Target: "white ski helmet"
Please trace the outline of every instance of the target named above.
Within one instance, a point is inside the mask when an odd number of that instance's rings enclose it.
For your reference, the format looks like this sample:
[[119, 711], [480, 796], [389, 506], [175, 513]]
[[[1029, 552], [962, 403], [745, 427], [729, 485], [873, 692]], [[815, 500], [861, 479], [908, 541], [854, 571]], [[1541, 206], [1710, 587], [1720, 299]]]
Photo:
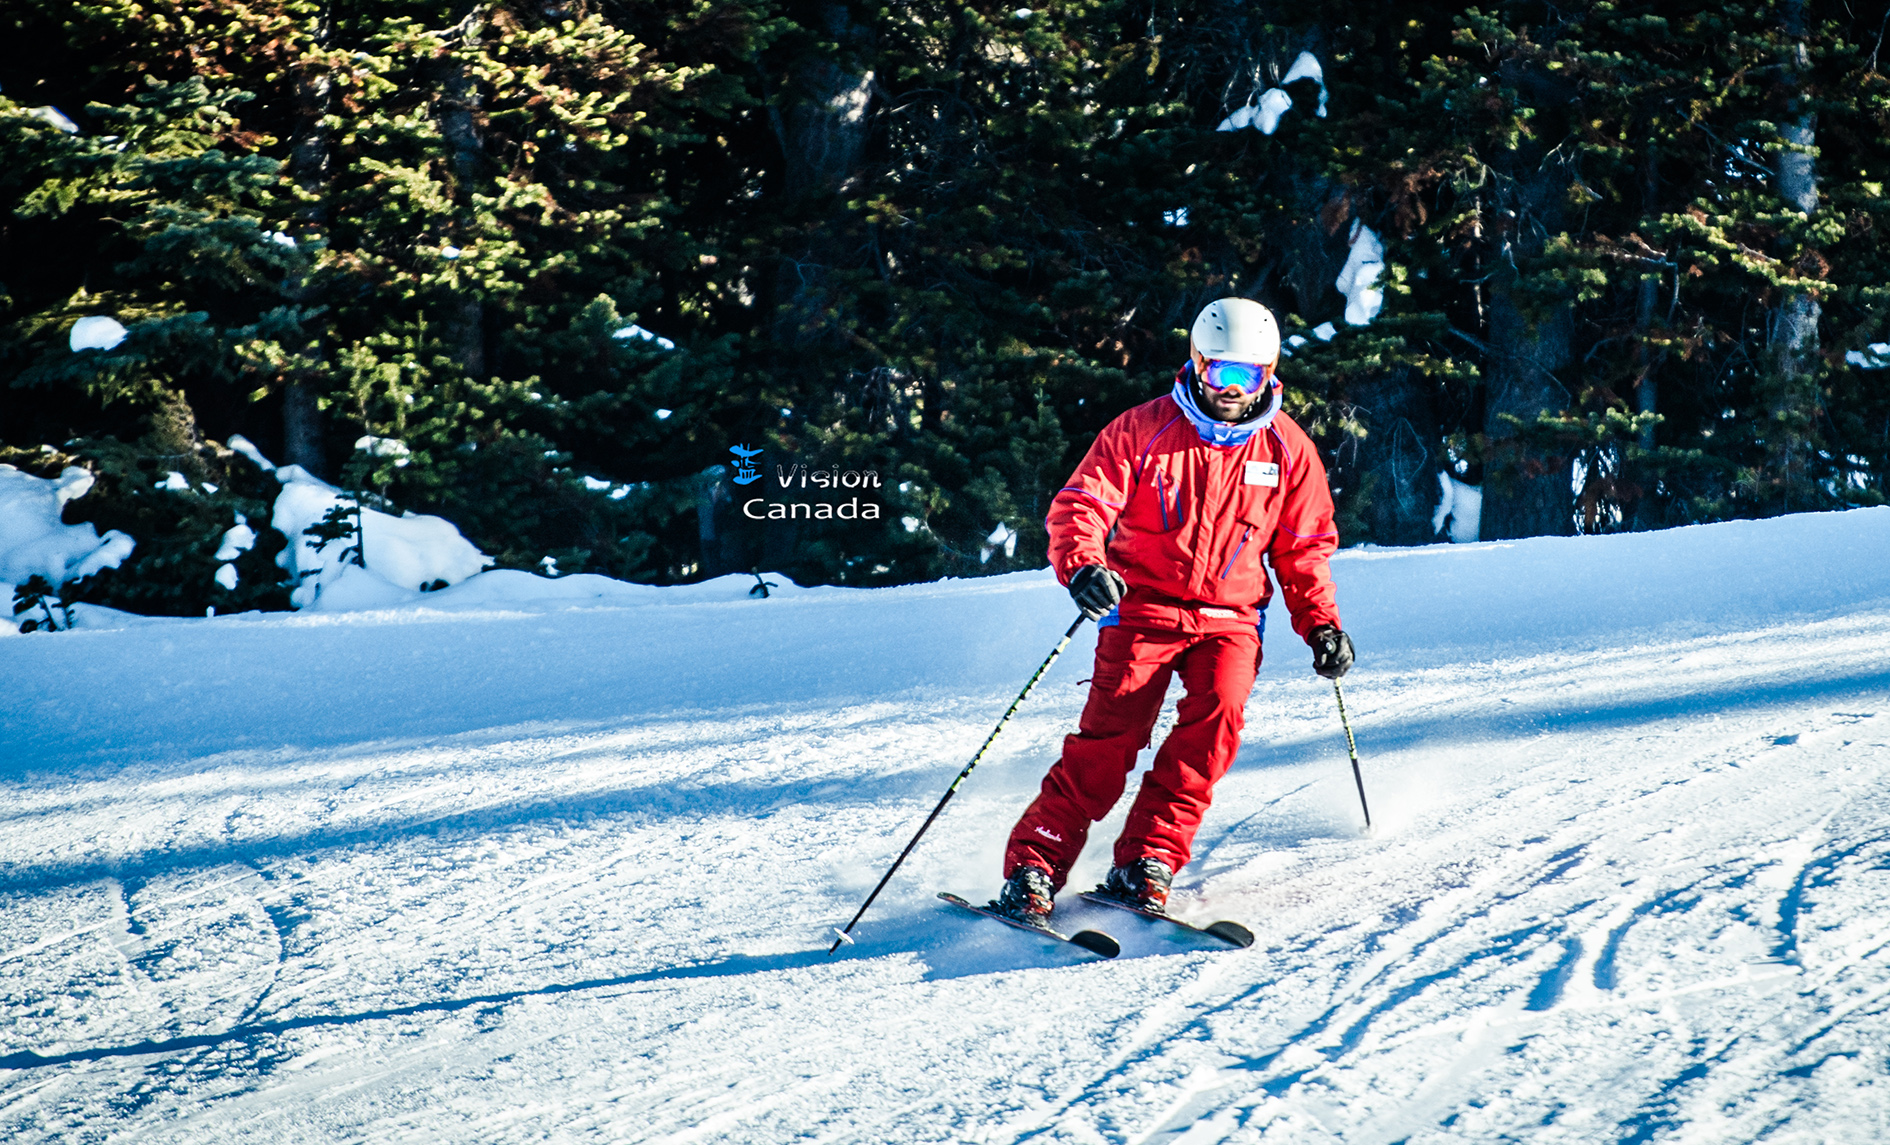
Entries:
[[1229, 297], [1212, 302], [1199, 313], [1191, 329], [1192, 346], [1208, 359], [1266, 365], [1274, 364], [1278, 359], [1281, 343], [1278, 327], [1273, 315], [1265, 306], [1248, 299]]

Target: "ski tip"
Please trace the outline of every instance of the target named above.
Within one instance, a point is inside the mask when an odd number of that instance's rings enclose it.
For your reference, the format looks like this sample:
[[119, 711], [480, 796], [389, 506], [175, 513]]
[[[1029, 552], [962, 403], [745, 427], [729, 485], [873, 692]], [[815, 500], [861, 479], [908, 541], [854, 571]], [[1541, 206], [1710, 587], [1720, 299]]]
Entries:
[[1249, 928], [1237, 922], [1229, 920], [1223, 920], [1211, 924], [1201, 929], [1208, 933], [1239, 948], [1249, 948], [1255, 941], [1255, 937]]
[[1121, 948], [1119, 942], [1111, 936], [1100, 931], [1090, 930], [1083, 930], [1069, 936], [1069, 942], [1104, 958], [1113, 959], [1119, 955]]

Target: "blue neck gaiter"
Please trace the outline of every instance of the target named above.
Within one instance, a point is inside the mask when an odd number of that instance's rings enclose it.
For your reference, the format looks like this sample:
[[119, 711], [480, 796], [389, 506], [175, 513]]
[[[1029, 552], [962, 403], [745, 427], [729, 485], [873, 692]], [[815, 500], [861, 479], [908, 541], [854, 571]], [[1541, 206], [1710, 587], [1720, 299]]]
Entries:
[[1204, 442], [1218, 446], [1237, 446], [1245, 444], [1255, 432], [1268, 426], [1281, 407], [1283, 392], [1277, 378], [1273, 383], [1270, 401], [1262, 410], [1257, 402], [1256, 411], [1239, 423], [1221, 422], [1201, 410], [1196, 400], [1193, 367], [1191, 360], [1179, 371], [1171, 396]]

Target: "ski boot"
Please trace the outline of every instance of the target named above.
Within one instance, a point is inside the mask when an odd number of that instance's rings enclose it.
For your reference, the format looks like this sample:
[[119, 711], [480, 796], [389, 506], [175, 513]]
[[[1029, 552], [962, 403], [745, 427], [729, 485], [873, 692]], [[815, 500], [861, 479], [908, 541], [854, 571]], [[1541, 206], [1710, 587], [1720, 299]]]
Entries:
[[1114, 866], [1094, 894], [1127, 904], [1138, 909], [1164, 915], [1174, 873], [1160, 860], [1153, 856], [1145, 856], [1125, 866]]
[[1053, 905], [1054, 888], [1050, 876], [1040, 868], [1024, 864], [1013, 872], [998, 896], [986, 909], [1031, 926], [1048, 930]]

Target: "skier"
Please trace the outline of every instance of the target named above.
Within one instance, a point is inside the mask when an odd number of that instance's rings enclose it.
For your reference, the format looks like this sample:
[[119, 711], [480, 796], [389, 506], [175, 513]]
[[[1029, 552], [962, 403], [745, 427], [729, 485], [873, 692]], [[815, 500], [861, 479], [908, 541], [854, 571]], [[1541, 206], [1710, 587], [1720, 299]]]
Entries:
[[1315, 672], [1336, 680], [1354, 663], [1352, 641], [1341, 629], [1327, 563], [1338, 542], [1325, 470], [1310, 439], [1281, 409], [1278, 327], [1271, 312], [1254, 301], [1228, 297], [1204, 307], [1191, 328], [1190, 353], [1169, 394], [1126, 411], [1102, 430], [1068, 483], [1053, 499], [1047, 519], [1051, 565], [1080, 608], [1099, 625], [1091, 689], [1079, 725], [1011, 834], [1004, 859], [1005, 884], [991, 910], [1043, 927], [1093, 822], [1102, 819], [1119, 799], [1176, 673], [1185, 685], [1176, 724], [1156, 754], [1114, 847], [1113, 866], [1097, 893], [1146, 910], [1163, 913], [1174, 873], [1185, 865], [1212, 791], [1237, 754], [1245, 704], [1260, 663], [1265, 607], [1273, 592], [1260, 558], [1271, 564], [1298, 634], [1311, 646]]

